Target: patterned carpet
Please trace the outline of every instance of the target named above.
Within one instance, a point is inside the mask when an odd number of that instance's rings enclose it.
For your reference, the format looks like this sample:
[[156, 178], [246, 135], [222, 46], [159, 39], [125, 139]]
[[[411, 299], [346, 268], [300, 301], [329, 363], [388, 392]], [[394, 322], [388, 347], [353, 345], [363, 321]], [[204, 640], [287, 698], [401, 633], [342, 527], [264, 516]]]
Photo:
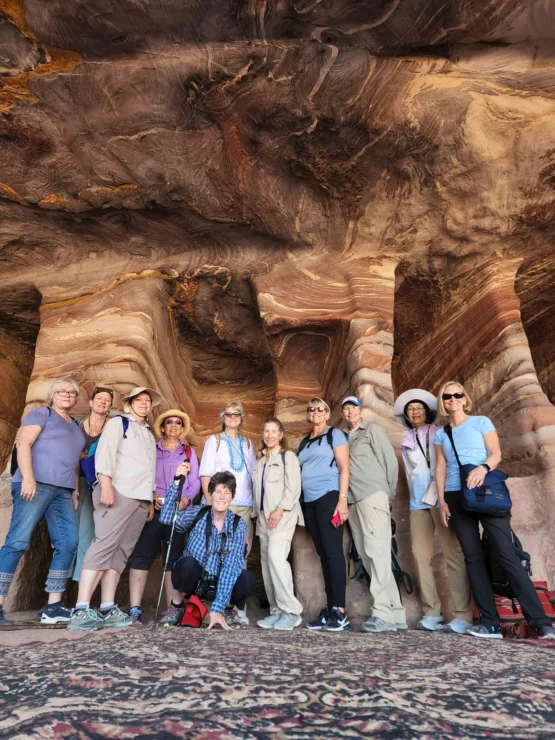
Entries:
[[228, 633], [178, 628], [152, 633], [141, 628], [106, 634], [93, 634], [76, 641], [61, 640], [49, 644], [39, 643], [1, 650], [3, 670], [0, 682], [0, 738], [194, 738], [200, 740], [263, 738], [398, 738], [436, 740], [444, 738], [512, 738], [552, 740], [555, 736], [555, 651], [543, 645], [485, 641], [464, 637], [411, 632], [406, 635], [371, 636], [360, 633], [329, 635], [298, 630], [293, 633], [249, 629]]

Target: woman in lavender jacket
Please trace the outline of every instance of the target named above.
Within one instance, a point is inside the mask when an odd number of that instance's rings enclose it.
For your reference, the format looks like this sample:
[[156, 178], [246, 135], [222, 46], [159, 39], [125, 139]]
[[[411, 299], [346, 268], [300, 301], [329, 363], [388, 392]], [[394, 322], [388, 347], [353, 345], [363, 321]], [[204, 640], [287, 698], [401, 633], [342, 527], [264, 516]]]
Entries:
[[[155, 420], [154, 429], [160, 439], [157, 445], [155, 511], [153, 519], [145, 525], [131, 558], [129, 583], [131, 608], [130, 615], [136, 621], [141, 621], [141, 610], [140, 606], [149, 572], [162, 545], [165, 559], [166, 549], [169, 539], [170, 527], [160, 523], [160, 511], [163, 505], [165, 493], [173, 480], [177, 469], [185, 460], [189, 460], [188, 466], [189, 470], [184, 486], [179, 509], [183, 510], [189, 506], [200, 491], [199, 465], [196, 453], [186, 442], [186, 437], [190, 429], [190, 421], [187, 413], [171, 408]], [[175, 532], [168, 562], [165, 583], [167, 603], [170, 604], [172, 592], [171, 573], [174, 563], [182, 554], [184, 549], [184, 533]]]

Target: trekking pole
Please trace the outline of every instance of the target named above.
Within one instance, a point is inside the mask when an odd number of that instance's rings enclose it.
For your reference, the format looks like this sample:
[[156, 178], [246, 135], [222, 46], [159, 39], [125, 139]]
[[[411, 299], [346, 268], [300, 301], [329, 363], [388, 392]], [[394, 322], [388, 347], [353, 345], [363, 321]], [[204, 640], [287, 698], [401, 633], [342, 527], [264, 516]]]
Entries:
[[185, 475], [180, 475], [179, 479], [174, 516], [173, 515], [172, 524], [165, 561], [163, 564], [162, 575], [160, 587], [154, 620], [152, 628], [153, 633], [156, 629], [160, 604], [165, 582], [166, 570], [169, 560], [176, 522], [179, 510], [179, 506], [184, 485], [185, 479]]

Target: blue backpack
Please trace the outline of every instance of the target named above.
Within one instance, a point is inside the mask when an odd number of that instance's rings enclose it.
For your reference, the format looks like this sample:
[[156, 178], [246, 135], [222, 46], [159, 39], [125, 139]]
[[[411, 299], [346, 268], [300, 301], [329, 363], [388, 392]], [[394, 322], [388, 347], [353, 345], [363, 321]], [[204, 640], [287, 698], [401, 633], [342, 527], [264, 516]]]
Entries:
[[[81, 461], [81, 469], [85, 476], [90, 487], [93, 487], [97, 478], [95, 466], [95, 454], [100, 436], [91, 445], [88, 452], [88, 456]], [[129, 426], [129, 419], [121, 415], [113, 418], [119, 418], [122, 420], [123, 434], [123, 439], [127, 438], [127, 433]]]

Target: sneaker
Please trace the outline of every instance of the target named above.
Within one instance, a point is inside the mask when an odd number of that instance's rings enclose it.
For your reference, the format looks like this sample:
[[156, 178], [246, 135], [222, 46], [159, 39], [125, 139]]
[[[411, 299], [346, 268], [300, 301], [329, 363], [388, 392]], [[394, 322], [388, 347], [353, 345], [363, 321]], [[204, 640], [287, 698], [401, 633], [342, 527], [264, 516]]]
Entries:
[[329, 616], [322, 628], [323, 631], [331, 631], [336, 632], [350, 630], [351, 626], [346, 613], [340, 611], [337, 607], [333, 607], [329, 613]]
[[439, 631], [444, 629], [444, 623], [442, 615], [438, 617], [428, 616], [424, 616], [417, 624], [417, 629], [427, 631]]
[[541, 640], [555, 639], [555, 630], [552, 626], [548, 625], [544, 625], [536, 628], [538, 634], [538, 638]]
[[327, 622], [330, 615], [330, 610], [328, 605], [321, 610], [320, 615], [310, 622], [306, 623], [306, 628], [312, 630], [321, 630]]
[[129, 612], [129, 616], [132, 620], [132, 624], [143, 624], [142, 611], [140, 607], [136, 606], [135, 607], [131, 607]]
[[54, 604], [47, 605], [40, 610], [40, 621], [42, 624], [46, 624], [69, 623], [72, 612], [72, 610], [64, 606], [60, 601]]
[[258, 626], [264, 629], [270, 629], [274, 628], [275, 624], [279, 621], [283, 615], [281, 612], [277, 614], [270, 615], [263, 619], [257, 621], [257, 626]]
[[73, 610], [67, 626], [67, 629], [71, 631], [96, 631], [101, 625], [101, 619], [95, 609], [89, 607], [85, 609]]
[[500, 626], [492, 625], [487, 625], [480, 621], [478, 624], [470, 626], [466, 630], [465, 634], [467, 634], [478, 637], [498, 639], [503, 639], [503, 637]]
[[233, 607], [228, 607], [225, 611], [225, 615], [226, 623], [231, 627], [235, 628], [249, 626], [249, 620], [245, 610], [239, 610]]
[[9, 624], [9, 622], [6, 617], [5, 615], [3, 606], [0, 606], [0, 626], [5, 626]]
[[99, 610], [98, 614], [100, 622], [99, 624], [99, 628], [127, 627], [132, 626], [133, 622], [132, 618], [124, 612], [115, 604], [110, 611], [104, 615]]
[[392, 632], [397, 632], [398, 628], [395, 623], [388, 622], [374, 615], [361, 625], [361, 631], [369, 633]]
[[184, 605], [179, 606], [175, 606], [172, 603], [163, 613], [159, 621], [159, 625], [167, 627], [172, 627], [180, 625], [185, 611]]
[[455, 618], [445, 626], [445, 632], [450, 633], [464, 634], [468, 628], [472, 626], [470, 623], [462, 619]]
[[274, 625], [274, 629], [279, 630], [291, 631], [302, 623], [302, 616], [294, 614], [283, 613], [280, 618], [278, 622]]

